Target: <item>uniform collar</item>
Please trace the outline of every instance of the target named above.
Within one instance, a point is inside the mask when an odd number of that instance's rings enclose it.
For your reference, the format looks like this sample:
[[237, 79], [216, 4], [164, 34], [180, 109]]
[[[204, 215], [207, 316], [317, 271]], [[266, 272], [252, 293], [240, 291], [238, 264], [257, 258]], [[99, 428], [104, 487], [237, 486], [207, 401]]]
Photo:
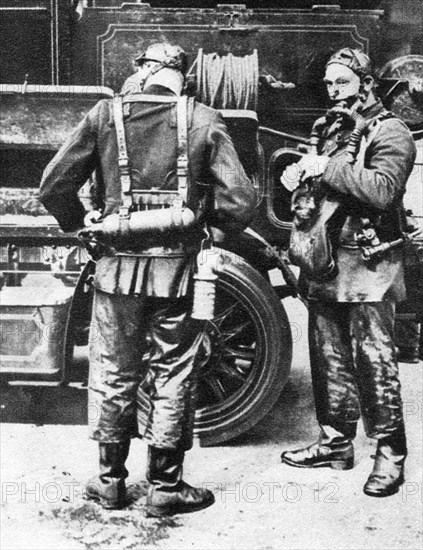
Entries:
[[161, 85], [156, 84], [152, 84], [144, 89], [141, 94], [156, 95], [168, 96], [172, 96], [176, 95], [173, 91], [166, 87]]
[[377, 99], [376, 102], [369, 107], [363, 110], [361, 114], [365, 119], [369, 119], [374, 117], [378, 115], [385, 110], [385, 109], [380, 99]]

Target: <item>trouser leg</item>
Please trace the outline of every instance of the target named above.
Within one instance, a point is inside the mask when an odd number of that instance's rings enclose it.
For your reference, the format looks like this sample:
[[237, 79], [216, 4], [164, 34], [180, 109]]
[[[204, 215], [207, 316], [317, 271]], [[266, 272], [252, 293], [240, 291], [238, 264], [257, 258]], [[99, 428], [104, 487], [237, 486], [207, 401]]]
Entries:
[[414, 319], [397, 319], [395, 323], [395, 344], [398, 350], [398, 362], [414, 363], [418, 363], [419, 359], [419, 349], [421, 333], [421, 327], [418, 321]]
[[373, 469], [363, 489], [368, 496], [383, 497], [396, 493], [404, 480], [404, 465], [407, 452], [406, 438], [402, 407], [401, 390], [394, 339], [394, 330], [395, 308], [393, 303], [387, 301], [380, 303], [370, 303], [356, 304], [352, 307], [351, 320], [351, 327], [353, 354], [357, 372], [357, 376], [363, 420], [367, 435], [378, 439], [376, 454]]
[[352, 441], [356, 433], [356, 427], [359, 416], [359, 408], [357, 390], [354, 379], [351, 350], [348, 334], [348, 321], [345, 316], [345, 311], [342, 315], [336, 307], [311, 301], [309, 309], [309, 333], [310, 359], [317, 420], [321, 428], [319, 440], [305, 448], [283, 452], [281, 456], [282, 462], [294, 467], [307, 468], [329, 467], [344, 470], [352, 468], [354, 461], [354, 452]]
[[321, 437], [337, 440], [336, 431], [339, 435], [338, 440], [351, 440], [356, 436], [357, 422], [360, 417], [360, 408], [353, 361], [349, 323], [349, 309], [342, 304], [327, 304], [319, 302], [310, 301], [309, 312], [309, 339], [311, 372], [317, 419], [322, 428]]
[[145, 300], [130, 296], [118, 296], [96, 291], [94, 296], [93, 313], [90, 338], [90, 358], [89, 403], [88, 411], [90, 436], [100, 442], [107, 443], [124, 442], [137, 435], [136, 398], [138, 386], [144, 374], [142, 359], [145, 342], [146, 321]]
[[200, 510], [214, 503], [214, 495], [207, 489], [193, 487], [183, 481], [182, 476], [185, 451], [191, 448], [195, 407], [195, 399], [197, 376], [195, 365], [195, 358], [202, 339], [204, 325], [192, 322], [188, 317], [188, 299], [180, 299], [156, 310], [152, 318], [150, 337], [152, 345], [150, 360], [150, 374], [148, 390], [150, 401], [150, 411], [146, 428], [145, 437], [149, 444], [148, 457], [147, 478], [149, 485], [146, 510], [148, 516], [160, 517]]
[[366, 432], [369, 437], [383, 438], [403, 429], [403, 417], [400, 380], [394, 340], [394, 321], [395, 311], [394, 304], [390, 302], [370, 303], [354, 304], [351, 309], [351, 338], [354, 360], [356, 367], [356, 377], [359, 390], [363, 420]]
[[100, 502], [103, 507], [109, 509], [119, 509], [125, 505], [126, 497], [125, 480], [129, 474], [124, 464], [129, 454], [130, 438], [137, 434], [136, 410], [136, 399], [137, 389], [142, 375], [141, 362], [145, 332], [145, 325], [142, 321], [143, 317], [144, 302], [134, 297], [110, 295], [96, 290], [94, 300], [90, 339], [90, 368], [88, 416], [89, 420], [90, 436], [99, 442], [99, 475], [90, 479], [86, 487], [86, 497]]
[[150, 337], [152, 346], [149, 364], [150, 370], [149, 382], [147, 390], [150, 402], [150, 411], [144, 436], [150, 445], [157, 448], [189, 450], [192, 445], [192, 436], [194, 419], [197, 376], [195, 365], [195, 358], [202, 340], [203, 334], [202, 330], [198, 330], [198, 325], [194, 325], [188, 317], [188, 301], [184, 297], [156, 310], [152, 318]]

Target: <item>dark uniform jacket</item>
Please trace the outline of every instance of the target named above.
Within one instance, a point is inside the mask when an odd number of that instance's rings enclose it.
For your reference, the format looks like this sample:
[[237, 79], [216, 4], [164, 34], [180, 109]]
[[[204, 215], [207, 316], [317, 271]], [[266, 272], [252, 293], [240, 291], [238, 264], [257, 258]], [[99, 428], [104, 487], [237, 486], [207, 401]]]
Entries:
[[366, 120], [374, 119], [370, 124], [368, 132], [363, 138], [357, 160], [353, 165], [347, 162], [346, 149], [351, 129], [328, 127], [323, 131], [320, 147], [320, 153], [331, 157], [323, 173], [322, 180], [329, 188], [329, 192], [336, 196], [345, 205], [346, 213], [340, 234], [335, 243], [339, 273], [334, 279], [324, 283], [310, 282], [309, 291], [309, 299], [342, 302], [377, 302], [385, 299], [404, 300], [405, 294], [401, 249], [392, 249], [367, 263], [363, 259], [354, 235], [362, 230], [362, 218], [368, 218], [374, 223], [379, 239], [383, 242], [390, 242], [400, 236], [399, 215], [407, 180], [412, 170], [416, 154], [416, 148], [411, 134], [403, 122], [389, 114], [383, 107], [379, 100], [362, 113]]
[[[64, 231], [81, 229], [86, 212], [76, 193], [96, 169], [97, 190], [103, 209], [103, 216], [118, 212], [121, 201], [121, 189], [118, 170], [118, 154], [112, 100], [101, 100], [84, 118], [45, 170], [40, 189], [40, 200], [56, 218]], [[222, 117], [218, 111], [195, 102], [189, 116], [188, 149], [190, 183], [188, 204], [200, 222], [204, 221], [225, 231], [239, 231], [244, 229], [251, 218], [255, 204], [254, 190], [238, 158]], [[174, 297], [186, 294], [190, 274], [193, 264], [193, 250], [197, 251], [203, 233], [199, 229], [182, 242], [179, 237], [170, 235], [166, 242], [153, 247], [140, 242], [136, 249], [117, 256], [110, 255], [102, 257], [97, 263], [94, 286], [108, 293], [126, 294], [141, 293], [151, 296]], [[176, 166], [178, 153], [176, 107], [174, 103], [130, 103], [125, 109], [125, 129], [128, 154], [131, 166], [132, 184], [134, 188], [177, 190]], [[153, 86], [145, 90], [145, 94], [172, 95], [168, 88]]]

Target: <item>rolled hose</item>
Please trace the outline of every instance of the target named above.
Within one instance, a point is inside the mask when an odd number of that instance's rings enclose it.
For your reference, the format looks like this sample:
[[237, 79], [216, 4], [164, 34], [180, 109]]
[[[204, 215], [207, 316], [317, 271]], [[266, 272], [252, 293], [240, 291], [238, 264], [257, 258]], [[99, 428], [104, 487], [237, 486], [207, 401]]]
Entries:
[[137, 211], [130, 214], [128, 218], [121, 217], [118, 213], [110, 215], [98, 222], [92, 224], [82, 230], [78, 235], [82, 238], [95, 238], [109, 242], [113, 242], [114, 239], [122, 239], [146, 235], [162, 235], [169, 232], [189, 228], [195, 224], [195, 216], [193, 211], [187, 207], [182, 208], [174, 208], [158, 209], [143, 211]]

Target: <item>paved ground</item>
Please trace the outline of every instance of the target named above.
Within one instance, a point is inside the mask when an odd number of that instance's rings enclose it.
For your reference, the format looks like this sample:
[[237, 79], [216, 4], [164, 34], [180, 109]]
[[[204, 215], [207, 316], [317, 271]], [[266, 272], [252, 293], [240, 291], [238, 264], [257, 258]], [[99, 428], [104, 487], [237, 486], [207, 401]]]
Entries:
[[400, 364], [410, 450], [405, 483], [400, 493], [387, 499], [368, 498], [361, 491], [371, 467], [374, 443], [367, 440], [361, 429], [356, 442], [357, 465], [352, 471], [340, 472], [324, 469], [315, 471], [299, 470], [280, 464], [279, 456], [282, 449], [305, 445], [317, 435], [313, 412], [305, 333], [306, 312], [299, 303], [287, 302], [295, 340], [294, 361], [291, 379], [273, 412], [242, 438], [224, 446], [203, 449], [196, 446], [187, 456], [185, 478], [195, 484], [205, 483], [216, 493], [216, 504], [207, 510], [167, 520], [146, 519], [144, 515], [145, 485], [142, 480], [145, 466], [145, 445], [140, 441], [134, 442], [128, 463], [135, 500], [127, 511], [105, 512], [95, 504], [84, 501], [81, 496], [85, 480], [96, 472], [96, 444], [86, 440], [86, 390], [81, 388], [17, 387], [6, 389], [2, 394], [1, 454], [2, 462], [2, 550], [77, 549], [81, 550], [143, 548], [184, 549], [364, 549], [421, 550], [423, 541], [422, 509], [422, 364]]

